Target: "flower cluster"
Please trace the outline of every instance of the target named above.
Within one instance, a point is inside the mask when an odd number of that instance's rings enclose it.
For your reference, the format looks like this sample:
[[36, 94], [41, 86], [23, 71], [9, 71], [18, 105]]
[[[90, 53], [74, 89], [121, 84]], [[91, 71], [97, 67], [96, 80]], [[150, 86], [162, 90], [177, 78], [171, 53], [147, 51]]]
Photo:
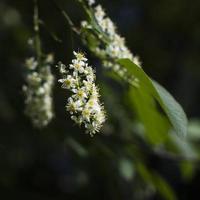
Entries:
[[30, 118], [34, 126], [38, 128], [41, 128], [47, 125], [51, 120], [53, 116], [52, 89], [54, 81], [54, 78], [51, 72], [50, 67], [50, 66], [53, 62], [53, 57], [50, 53], [49, 55], [47, 55], [43, 62], [39, 64], [35, 58], [33, 57], [27, 59], [25, 63], [25, 67], [27, 68], [26, 85], [23, 86], [23, 90], [26, 98], [25, 101], [26, 106], [25, 110], [25, 114]]
[[104, 107], [100, 104], [99, 97], [99, 92], [94, 82], [95, 80], [95, 75], [94, 71], [92, 67], [88, 66], [87, 59], [82, 53], [78, 53], [74, 52], [75, 57], [76, 58], [72, 60], [72, 64], [70, 64], [68, 69], [64, 64], [60, 63], [58, 65], [60, 72], [62, 75], [62, 79], [59, 79], [59, 82], [62, 83], [62, 88], [70, 90], [72, 94], [68, 99], [66, 107], [67, 111], [69, 111], [71, 115], [71, 119], [75, 121], [79, 125], [83, 125], [86, 129], [86, 133], [88, 133], [92, 136], [97, 132], [99, 132], [102, 125], [105, 121], [105, 116]]
[[[98, 5], [92, 9], [94, 9], [94, 17], [96, 22], [103, 34], [102, 37], [100, 34], [100, 39], [104, 36], [106, 36], [109, 42], [106, 43], [104, 48], [103, 46], [102, 48], [102, 44], [98, 44], [95, 48], [92, 49], [96, 54], [102, 56], [100, 57], [110, 58], [104, 60], [104, 66], [116, 72], [120, 77], [128, 79], [127, 78], [127, 73], [126, 69], [122, 67], [114, 61], [118, 59], [127, 58], [131, 60], [136, 64], [141, 67], [141, 63], [138, 56], [134, 56], [131, 52], [127, 47], [126, 44], [125, 39], [118, 34], [117, 31], [116, 27], [109, 17], [106, 16], [106, 14], [101, 5]], [[82, 21], [81, 25], [84, 30], [87, 29], [91, 29], [92, 26], [93, 25], [86, 21]], [[133, 76], [130, 81], [138, 81]], [[92, 31], [87, 32], [90, 34], [91, 32]]]

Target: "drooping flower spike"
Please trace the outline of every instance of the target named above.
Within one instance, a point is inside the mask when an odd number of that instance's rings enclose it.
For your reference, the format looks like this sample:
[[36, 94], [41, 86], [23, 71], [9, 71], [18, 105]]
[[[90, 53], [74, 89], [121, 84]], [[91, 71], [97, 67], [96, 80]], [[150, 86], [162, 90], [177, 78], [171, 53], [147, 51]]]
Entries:
[[26, 71], [27, 71], [25, 80], [26, 84], [22, 87], [25, 95], [25, 113], [31, 120], [34, 126], [38, 128], [42, 128], [46, 126], [52, 120], [53, 116], [53, 108], [52, 91], [54, 83], [54, 77], [51, 71], [51, 65], [55, 62], [52, 54], [45, 55], [42, 51], [41, 43], [40, 38], [39, 14], [38, 9], [37, 0], [34, 0], [34, 14], [33, 18], [34, 30], [34, 38], [28, 40], [28, 43], [35, 53], [35, 57], [28, 58], [25, 63]]
[[105, 121], [105, 113], [103, 105], [99, 102], [99, 90], [95, 84], [95, 75], [94, 71], [91, 66], [88, 65], [87, 60], [83, 53], [73, 52], [75, 57], [72, 61], [68, 68], [64, 64], [60, 63], [58, 65], [59, 70], [63, 78], [58, 80], [62, 85], [61, 87], [70, 91], [72, 95], [68, 99], [66, 109], [71, 115], [71, 119], [77, 124], [81, 126], [82, 124], [85, 128], [87, 133], [89, 133], [92, 137], [95, 133], [99, 132], [102, 126]]
[[53, 106], [52, 93], [52, 89], [54, 82], [54, 78], [51, 72], [50, 66], [53, 62], [53, 56], [50, 54], [46, 56], [46, 58], [39, 64], [37, 61], [34, 57], [28, 58], [25, 63], [25, 65], [27, 72], [26, 79], [26, 83], [23, 87], [23, 90], [26, 98], [25, 101], [25, 113], [31, 120], [34, 126], [38, 128], [41, 128], [45, 126], [52, 120], [53, 116]]
[[[94, 20], [90, 21], [90, 20], [86, 21], [82, 21], [81, 24], [83, 32], [82, 33], [87, 35], [91, 35], [93, 30], [94, 30], [93, 23], [96, 22], [96, 26], [100, 28], [103, 35], [99, 32], [99, 38], [103, 38], [105, 35], [107, 38], [108, 42], [103, 45], [100, 43], [95, 43], [98, 45], [90, 47], [90, 51], [91, 50], [102, 58], [104, 58], [104, 59], [103, 63], [105, 67], [112, 70], [117, 73], [120, 77], [125, 79], [129, 81], [130, 82], [134, 81], [135, 85], [139, 81], [133, 77], [128, 77], [126, 72], [127, 72], [125, 68], [122, 67], [118, 64], [115, 61], [119, 59], [126, 58], [131, 60], [136, 64], [141, 67], [141, 63], [140, 60], [138, 56], [134, 56], [126, 45], [125, 39], [118, 34], [117, 29], [115, 25], [112, 21], [106, 14], [104, 10], [101, 5], [93, 6], [94, 4], [90, 5], [89, 3], [88, 5], [92, 6]], [[86, 30], [89, 29], [89, 31]]]

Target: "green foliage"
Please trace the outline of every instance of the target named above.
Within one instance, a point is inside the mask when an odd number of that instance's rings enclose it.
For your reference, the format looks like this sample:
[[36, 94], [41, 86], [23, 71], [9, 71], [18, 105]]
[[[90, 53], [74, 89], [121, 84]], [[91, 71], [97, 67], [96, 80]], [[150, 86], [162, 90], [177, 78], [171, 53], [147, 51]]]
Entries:
[[187, 181], [191, 181], [194, 176], [195, 172], [195, 168], [194, 164], [189, 161], [184, 161], [180, 163], [180, 168], [183, 179], [187, 182]]
[[152, 186], [156, 187], [155, 188], [162, 197], [167, 200], [175, 200], [177, 199], [173, 190], [167, 182], [158, 174], [157, 173], [150, 170], [142, 163], [138, 163], [137, 166], [138, 172], [145, 182], [146, 182]]
[[[167, 116], [173, 127], [178, 136], [185, 136], [187, 132], [187, 119], [185, 114], [182, 108], [166, 90], [156, 82], [151, 80], [142, 69], [131, 61], [127, 59], [122, 59], [118, 62], [125, 67], [129, 71], [127, 72], [131, 74], [139, 80], [139, 88], [131, 89], [132, 96], [135, 91], [136, 95], [133, 96], [133, 102], [138, 112], [139, 117], [143, 122], [146, 127], [146, 131], [151, 131], [153, 135], [156, 135], [157, 124], [161, 124], [160, 128], [164, 128], [163, 123], [163, 117], [159, 115], [156, 109], [156, 101], [158, 102]], [[153, 117], [155, 117], [155, 121], [150, 120]], [[160, 135], [162, 134], [163, 130], [161, 130]], [[151, 107], [151, 111], [147, 109]], [[137, 94], [136, 92], [137, 89]]]
[[135, 172], [134, 171], [134, 166], [132, 162], [130, 162], [132, 161], [124, 158], [120, 160], [119, 163], [119, 171], [121, 176], [126, 180], [132, 180]]
[[194, 141], [198, 142], [200, 138], [200, 120], [196, 119], [192, 119], [189, 121], [188, 128], [188, 137], [190, 140], [196, 142]]
[[129, 105], [132, 109], [133, 113], [135, 113], [135, 110], [141, 122], [144, 127], [147, 134], [147, 139], [153, 144], [163, 143], [166, 138], [169, 128], [169, 124], [167, 120], [164, 117], [158, 110], [154, 101], [150, 94], [144, 90], [140, 88], [130, 87], [128, 93], [127, 98], [128, 96]]
[[[23, 106], [23, 101], [19, 93], [19, 88], [15, 89], [13, 85], [21, 86], [22, 80], [16, 83], [17, 77], [21, 77], [24, 69], [18, 74], [10, 78], [14, 70], [19, 71], [19, 60], [27, 56], [25, 47], [21, 44], [25, 39], [30, 31], [28, 27], [31, 19], [27, 23], [27, 27], [17, 27], [21, 29], [15, 39], [8, 38], [7, 44], [8, 50], [2, 51], [2, 62], [7, 72], [2, 74], [2, 81], [8, 89], [8, 98], [5, 90], [0, 95], [2, 101], [0, 102], [1, 118], [5, 120], [5, 131], [2, 131], [0, 149], [6, 156], [1, 159], [0, 185], [11, 191], [23, 189], [25, 184], [31, 195], [41, 190], [41, 197], [36, 199], [48, 199], [54, 187], [56, 195], [52, 195], [52, 199], [134, 199], [138, 200], [157, 199], [175, 200], [177, 195], [176, 184], [182, 181], [189, 183], [195, 175], [199, 160], [200, 124], [198, 120], [189, 121], [189, 126], [187, 131], [187, 118], [182, 108], [176, 101], [163, 87], [153, 80], [138, 66], [128, 59], [119, 59], [120, 70], [112, 68], [118, 64], [108, 52], [108, 47], [111, 42], [101, 27], [97, 24], [92, 7], [86, 6], [87, 1], [77, 0], [77, 5], [72, 1], [54, 1], [62, 6], [56, 10], [48, 1], [38, 1], [42, 19], [37, 19], [39, 24], [47, 28], [47, 32], [42, 30], [40, 34], [41, 41], [36, 46], [44, 45], [46, 51], [53, 51], [56, 61], [65, 60], [69, 64], [74, 46], [82, 49], [87, 55], [89, 59], [89, 64], [94, 64], [97, 74], [97, 80], [100, 87], [100, 95], [107, 112], [107, 120], [99, 135], [92, 138], [84, 134], [84, 129], [74, 126], [69, 115], [66, 115], [64, 107], [68, 94], [61, 92], [59, 87], [54, 87], [55, 117], [50, 125], [42, 130], [35, 130], [22, 114]], [[78, 29], [73, 22], [79, 22], [84, 17], [89, 19], [91, 27]], [[162, 65], [162, 52], [150, 49], [147, 44], [148, 56], [152, 52], [159, 57], [159, 65]], [[62, 14], [69, 24], [74, 32], [79, 37], [75, 38], [72, 32], [66, 31], [65, 22], [61, 18]], [[79, 4], [79, 8], [86, 12], [86, 16], [80, 16], [81, 12], [72, 10]], [[131, 84], [131, 79], [126, 80], [129, 75], [135, 77], [139, 81]], [[113, 67], [105, 69], [101, 66], [106, 64], [107, 60]], [[129, 72], [127, 77], [122, 73], [120, 77], [118, 72], [124, 72], [120, 69], [125, 69]], [[24, 13], [31, 6], [24, 0]], [[81, 47], [80, 41], [90, 50], [91, 54]], [[157, 69], [160, 76], [166, 71], [162, 68]], [[48, 39], [48, 27], [55, 35], [50, 34]], [[129, 31], [131, 39], [136, 31]], [[3, 16], [0, 20], [4, 30], [3, 18], [8, 19]], [[6, 58], [10, 53], [14, 58]], [[98, 46], [103, 51], [96, 51]], [[171, 177], [174, 173], [179, 177]], [[69, 16], [66, 9], [70, 9]], [[52, 37], [56, 41], [51, 41]], [[117, 48], [120, 52], [122, 48]], [[155, 67], [151, 70], [156, 71]], [[176, 182], [171, 185], [172, 181]]]
[[187, 132], [187, 118], [182, 108], [179, 103], [177, 103], [175, 99], [170, 95], [168, 91], [160, 85], [157, 82], [153, 81], [153, 84], [157, 91], [158, 95], [157, 99], [165, 112], [167, 115], [174, 128], [174, 129], [178, 135], [182, 137], [186, 136]]

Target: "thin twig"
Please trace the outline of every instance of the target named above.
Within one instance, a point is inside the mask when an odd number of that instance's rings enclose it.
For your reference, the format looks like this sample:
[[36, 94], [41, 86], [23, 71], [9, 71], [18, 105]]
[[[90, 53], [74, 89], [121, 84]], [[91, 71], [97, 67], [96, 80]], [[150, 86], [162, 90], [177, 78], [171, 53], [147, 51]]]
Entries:
[[195, 163], [199, 163], [200, 161], [198, 158], [191, 157], [181, 156], [183, 155], [178, 155], [174, 153], [169, 152], [162, 150], [154, 150], [153, 153], [158, 156], [162, 158], [171, 160], [176, 161], [189, 161]]
[[43, 22], [40, 18], [39, 20], [39, 24], [43, 26], [54, 40], [57, 42], [62, 43], [62, 41], [55, 33], [50, 30], [44, 22], [44, 20]]
[[53, 4], [54, 4], [58, 11], [60, 11], [63, 16], [68, 22], [68, 23], [73, 31], [77, 34], [80, 35], [81, 32], [79, 30], [74, 24], [69, 16], [66, 11], [65, 11], [59, 7], [55, 0], [52, 0]]
[[36, 0], [34, 0], [34, 12], [33, 21], [34, 25], [35, 37], [35, 46], [37, 57], [38, 62], [40, 62], [40, 61], [42, 54], [41, 45], [39, 33], [40, 32], [39, 25], [39, 18], [38, 5], [38, 1]]

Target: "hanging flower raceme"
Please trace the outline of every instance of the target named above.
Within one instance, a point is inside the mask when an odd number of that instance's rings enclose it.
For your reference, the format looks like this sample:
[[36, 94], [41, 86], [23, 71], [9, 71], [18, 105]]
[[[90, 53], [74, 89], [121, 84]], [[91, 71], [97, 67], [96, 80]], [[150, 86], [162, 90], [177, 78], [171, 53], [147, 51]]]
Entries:
[[26, 84], [23, 86], [23, 90], [26, 98], [25, 101], [26, 108], [25, 109], [25, 113], [31, 120], [34, 126], [38, 128], [41, 128], [45, 126], [50, 122], [53, 117], [52, 89], [54, 81], [54, 78], [51, 72], [50, 65], [54, 64], [53, 63], [53, 57], [51, 54], [47, 55], [45, 59], [39, 63], [38, 62], [34, 57], [28, 58], [25, 63], [25, 66], [27, 70], [26, 80]]
[[82, 26], [83, 34], [85, 34], [90, 38], [91, 34], [96, 35], [97, 33], [93, 33], [94, 27], [94, 23], [96, 23], [96, 26], [99, 27], [100, 31], [98, 31], [98, 38], [102, 39], [102, 38], [106, 37], [107, 42], [105, 42], [103, 46], [101, 42], [96, 42], [96, 47], [95, 44], [94, 46], [95, 42], [92, 47], [90, 47], [91, 50], [102, 58], [104, 58], [104, 63], [103, 61], [104, 66], [112, 70], [117, 73], [120, 77], [124, 78], [129, 81], [132, 82], [132, 81], [137, 82], [138, 80], [133, 77], [131, 77], [127, 78], [127, 73], [126, 69], [122, 67], [114, 61], [119, 59], [126, 58], [132, 60], [133, 62], [139, 66], [141, 66], [141, 63], [138, 56], [134, 56], [128, 48], [127, 49], [126, 43], [124, 38], [120, 36], [117, 32], [117, 28], [116, 27], [110, 18], [106, 16], [106, 14], [101, 5], [98, 5], [94, 7], [91, 7], [93, 11], [93, 16], [94, 20], [84, 21], [82, 21], [81, 26]]
[[59, 82], [62, 83], [62, 88], [69, 90], [72, 93], [68, 100], [66, 107], [67, 111], [71, 114], [71, 119], [79, 125], [83, 125], [86, 129], [86, 133], [88, 133], [92, 136], [97, 132], [99, 132], [102, 126], [105, 121], [105, 114], [104, 107], [100, 104], [99, 97], [99, 91], [95, 83], [95, 75], [94, 71], [91, 66], [89, 66], [87, 62], [87, 58], [82, 53], [78, 53], [74, 52], [75, 57], [72, 61], [68, 68], [64, 64], [60, 63], [58, 65], [59, 70], [62, 76], [62, 79], [59, 79]]

